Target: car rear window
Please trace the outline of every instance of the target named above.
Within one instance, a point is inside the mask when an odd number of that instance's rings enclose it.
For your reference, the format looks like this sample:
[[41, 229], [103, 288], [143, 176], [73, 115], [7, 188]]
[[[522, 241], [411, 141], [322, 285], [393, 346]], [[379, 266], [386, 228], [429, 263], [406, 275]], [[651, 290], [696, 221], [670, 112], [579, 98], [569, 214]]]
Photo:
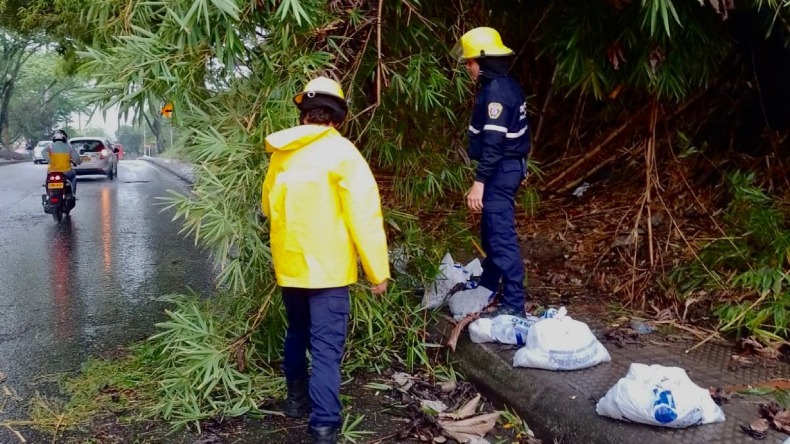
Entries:
[[39, 143], [38, 141], [37, 147], [45, 147], [49, 145], [51, 143], [47, 141], [40, 141]]
[[98, 153], [103, 149], [108, 148], [99, 140], [83, 140], [81, 141], [72, 141], [71, 144], [74, 149], [79, 153]]

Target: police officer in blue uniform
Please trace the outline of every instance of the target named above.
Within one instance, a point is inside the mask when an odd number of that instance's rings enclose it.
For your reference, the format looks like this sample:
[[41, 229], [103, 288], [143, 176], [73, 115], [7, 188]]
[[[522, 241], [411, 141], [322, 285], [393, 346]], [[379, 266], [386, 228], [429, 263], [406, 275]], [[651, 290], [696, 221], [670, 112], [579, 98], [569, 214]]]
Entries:
[[502, 283], [502, 293], [498, 306], [491, 316], [505, 314], [525, 316], [526, 291], [524, 285], [524, 266], [515, 226], [515, 197], [519, 187], [526, 177], [526, 160], [530, 151], [531, 132], [528, 124], [526, 100], [521, 87], [509, 74], [513, 51], [504, 45], [498, 32], [492, 28], [480, 27], [469, 31], [462, 36], [455, 50], [460, 59], [464, 61], [471, 76], [479, 85], [468, 133], [470, 158], [478, 162], [474, 183], [467, 195], [467, 205], [473, 211], [482, 212], [481, 238], [486, 257], [480, 284], [496, 293]]

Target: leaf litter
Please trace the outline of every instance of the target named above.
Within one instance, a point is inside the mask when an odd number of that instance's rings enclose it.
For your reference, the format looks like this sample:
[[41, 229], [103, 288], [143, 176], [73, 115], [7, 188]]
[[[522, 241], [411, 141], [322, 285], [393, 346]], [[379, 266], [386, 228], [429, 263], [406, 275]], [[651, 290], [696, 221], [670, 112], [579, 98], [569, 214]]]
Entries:
[[409, 375], [398, 371], [390, 376], [390, 380], [381, 383], [367, 384], [367, 388], [386, 392], [390, 400], [384, 402], [387, 414], [401, 418], [403, 425], [395, 436], [400, 440], [415, 439], [424, 442], [442, 443], [455, 441], [464, 444], [480, 444], [490, 442], [484, 438], [493, 431], [499, 437], [507, 435], [508, 442], [519, 443], [539, 444], [540, 441], [531, 436], [526, 438], [511, 436], [514, 432], [504, 427], [496, 428], [502, 413], [497, 410], [479, 394], [469, 382], [452, 380], [441, 382], [431, 382], [426, 375]]

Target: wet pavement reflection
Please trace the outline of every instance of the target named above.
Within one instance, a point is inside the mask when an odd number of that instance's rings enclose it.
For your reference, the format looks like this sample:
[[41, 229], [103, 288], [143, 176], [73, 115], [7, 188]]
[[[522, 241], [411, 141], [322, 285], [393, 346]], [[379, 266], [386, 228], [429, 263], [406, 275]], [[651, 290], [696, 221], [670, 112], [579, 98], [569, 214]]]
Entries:
[[[122, 161], [115, 182], [101, 177], [79, 178], [78, 201], [72, 215], [59, 224], [43, 212], [40, 201], [46, 165], [19, 164], [0, 166], [0, 372], [8, 375], [5, 383], [26, 399], [36, 390], [35, 379], [42, 375], [74, 371], [89, 357], [147, 337], [154, 331], [153, 324], [162, 319], [164, 304], [155, 299], [165, 294], [193, 291], [208, 295], [212, 288], [213, 270], [205, 255], [179, 233], [179, 224], [171, 222], [172, 212], [162, 212], [157, 197], [166, 196], [168, 188], [186, 193], [185, 185], [173, 176], [141, 161]], [[26, 402], [9, 403], [0, 414], [0, 420], [26, 415]]]

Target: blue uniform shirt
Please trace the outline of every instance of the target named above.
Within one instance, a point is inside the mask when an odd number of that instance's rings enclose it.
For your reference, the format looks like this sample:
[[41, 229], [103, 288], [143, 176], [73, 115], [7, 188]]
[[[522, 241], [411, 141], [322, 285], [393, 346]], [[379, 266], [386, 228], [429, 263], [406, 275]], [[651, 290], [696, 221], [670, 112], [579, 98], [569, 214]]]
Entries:
[[471, 159], [478, 161], [475, 180], [484, 183], [491, 175], [500, 161], [504, 159], [527, 159], [531, 145], [531, 131], [528, 124], [526, 99], [520, 85], [509, 75], [502, 75], [492, 78], [481, 78], [481, 87], [476, 97], [469, 129], [469, 148], [468, 153]]

